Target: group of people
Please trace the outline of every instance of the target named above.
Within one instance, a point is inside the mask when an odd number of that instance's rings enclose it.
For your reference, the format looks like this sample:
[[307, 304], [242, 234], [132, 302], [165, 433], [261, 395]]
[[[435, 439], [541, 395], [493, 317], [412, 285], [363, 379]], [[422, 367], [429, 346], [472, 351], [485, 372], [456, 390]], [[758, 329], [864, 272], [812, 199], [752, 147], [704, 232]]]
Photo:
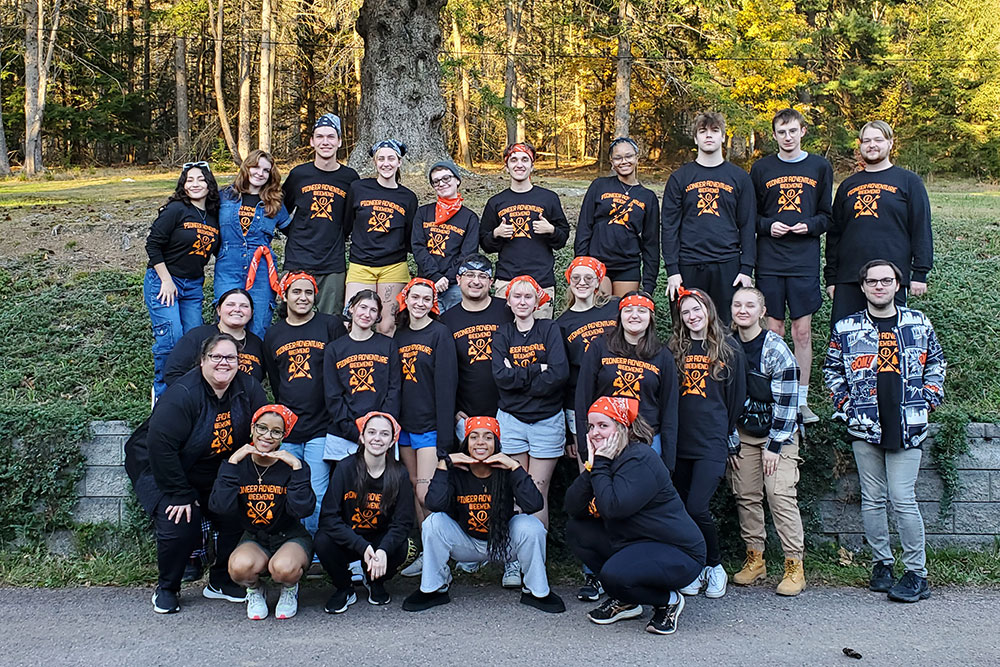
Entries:
[[[153, 611], [175, 613], [185, 568], [211, 538], [215, 554], [204, 596], [245, 603], [251, 620], [270, 614], [262, 575], [281, 586], [275, 617], [295, 615], [299, 580], [315, 562], [335, 586], [324, 610], [339, 615], [357, 600], [354, 582], [365, 583], [371, 605], [391, 601], [384, 583], [397, 574], [421, 578], [402, 608], [415, 612], [448, 602], [452, 568], [473, 572], [489, 561], [503, 565], [503, 586], [521, 590], [521, 602], [545, 612], [563, 612], [566, 604], [549, 587], [545, 568], [551, 480], [560, 458], [572, 458], [580, 475], [566, 492], [567, 541], [584, 566], [579, 600], [604, 602], [587, 614], [598, 625], [638, 616], [651, 605], [650, 633], [672, 634], [687, 596], [723, 597], [729, 583], [709, 502], [724, 478], [732, 485], [747, 557], [732, 581], [745, 586], [766, 577], [764, 496], [786, 557], [778, 594], [793, 596], [804, 590], [804, 535], [795, 494], [805, 425], [818, 419], [807, 405], [812, 316], [820, 307], [819, 238], [827, 233], [826, 281], [834, 301], [833, 330], [823, 372], [839, 413], [846, 415], [861, 478], [862, 514], [875, 559], [871, 588], [908, 602], [928, 597], [922, 523], [913, 495], [928, 412], [941, 401], [945, 360], [926, 316], [904, 307], [906, 294], [925, 291], [932, 249], [927, 194], [916, 176], [889, 163], [893, 130], [877, 120], [859, 133], [865, 170], [848, 178], [833, 197], [829, 162], [800, 148], [806, 121], [790, 108], [772, 122], [779, 153], [756, 162], [749, 174], [723, 158], [724, 118], [701, 113], [692, 125], [698, 158], [672, 173], [661, 201], [638, 181], [639, 144], [626, 136], [610, 143], [612, 175], [594, 180], [583, 201], [566, 280], [565, 307], [555, 320], [554, 252], [567, 244], [571, 231], [557, 194], [530, 182], [536, 153], [528, 143], [514, 143], [503, 153], [511, 186], [488, 200], [481, 217], [462, 204], [460, 170], [450, 162], [437, 162], [427, 173], [438, 199], [423, 206], [399, 178], [407, 146], [389, 138], [370, 147], [376, 176], [364, 179], [337, 161], [342, 125], [332, 113], [318, 119], [311, 139], [315, 160], [294, 168], [283, 183], [269, 153], [253, 151], [230, 186], [220, 191], [206, 162], [185, 163], [176, 190], [150, 229], [144, 293], [154, 332], [155, 408], [126, 445], [126, 466], [140, 502], [155, 520], [159, 574]], [[666, 341], [657, 334], [654, 296], [662, 248], [672, 329]], [[897, 514], [907, 573], [895, 581], [884, 506], [888, 494]], [[213, 255], [216, 323], [201, 324], [203, 269]], [[278, 229], [287, 237], [281, 273], [269, 245]], [[786, 311], [791, 319], [794, 354], [784, 341]]]

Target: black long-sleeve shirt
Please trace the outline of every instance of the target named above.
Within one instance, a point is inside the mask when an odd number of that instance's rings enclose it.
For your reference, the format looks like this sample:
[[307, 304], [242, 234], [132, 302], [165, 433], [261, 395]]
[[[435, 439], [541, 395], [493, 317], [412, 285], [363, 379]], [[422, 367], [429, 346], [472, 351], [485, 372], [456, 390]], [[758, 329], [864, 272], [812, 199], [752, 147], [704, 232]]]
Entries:
[[503, 508], [503, 515], [511, 516], [515, 502], [524, 514], [532, 514], [541, 510], [543, 506], [543, 499], [532, 479], [522, 467], [513, 471], [493, 470], [490, 477], [478, 478], [471, 471], [458, 468], [447, 470], [436, 469], [425, 498], [425, 505], [430, 512], [446, 512], [472, 538], [486, 541], [489, 534], [489, 521], [501, 512], [501, 508], [493, 506], [495, 502], [488, 488], [491, 475], [507, 475], [507, 480], [503, 483], [512, 485], [513, 495], [511, 506]]
[[[757, 206], [757, 274], [783, 276], [819, 276], [820, 238], [830, 225], [832, 200], [833, 172], [830, 163], [820, 155], [808, 154], [806, 158], [796, 162], [787, 162], [774, 155], [764, 157], [753, 164], [750, 174], [756, 194]], [[781, 222], [789, 226], [804, 222], [809, 230], [807, 234], [788, 233], [778, 238], [771, 236], [771, 224]]]
[[872, 259], [888, 259], [902, 271], [903, 284], [908, 286], [911, 281], [925, 282], [933, 264], [933, 246], [930, 205], [925, 186], [915, 173], [896, 166], [876, 172], [861, 171], [845, 179], [838, 188], [834, 199], [832, 223], [827, 235], [825, 278], [827, 284], [857, 283], [859, 268]]
[[[552, 417], [562, 409], [564, 387], [569, 375], [569, 365], [561, 333], [557, 324], [549, 319], [535, 320], [531, 329], [525, 332], [518, 331], [515, 321], [500, 327], [494, 335], [491, 365], [499, 394], [498, 408], [524, 422], [533, 423]], [[547, 364], [548, 368], [543, 372], [540, 364]], [[503, 362], [506, 358], [510, 363], [510, 368]]]
[[[568, 239], [570, 228], [558, 196], [554, 191], [534, 185], [529, 191], [520, 193], [507, 189], [489, 199], [482, 215], [480, 229], [480, 244], [487, 253], [499, 253], [496, 268], [496, 277], [501, 280], [509, 280], [519, 275], [530, 275], [543, 287], [555, 286], [553, 251], [564, 247]], [[539, 220], [542, 215], [556, 228], [551, 234], [535, 234], [532, 223]], [[514, 226], [512, 239], [496, 238], [493, 233], [497, 226], [506, 222]]]
[[351, 229], [344, 219], [350, 185], [360, 177], [355, 170], [344, 165], [332, 171], [320, 170], [313, 162], [297, 165], [289, 173], [282, 186], [285, 207], [292, 215], [290, 224], [282, 230], [286, 235], [284, 270], [303, 270], [318, 275], [346, 272], [345, 240]]
[[668, 274], [680, 274], [679, 266], [723, 262], [738, 258], [741, 272], [750, 275], [755, 265], [756, 249], [755, 229], [756, 225], [756, 203], [753, 185], [748, 174], [738, 166], [727, 161], [710, 168], [691, 161], [672, 173], [665, 188], [661, 210], [662, 251]]
[[683, 376], [680, 381], [680, 395], [678, 403], [679, 420], [677, 442], [677, 458], [725, 461], [729, 453], [729, 439], [743, 410], [746, 394], [746, 360], [741, 346], [732, 337], [726, 337], [726, 343], [734, 352], [721, 380], [713, 380], [703, 341], [694, 340], [684, 361]]
[[171, 201], [164, 207], [152, 224], [145, 245], [149, 260], [148, 267], [152, 268], [159, 263], [164, 263], [171, 276], [186, 279], [202, 278], [210, 256], [218, 253], [220, 242], [220, 230], [217, 212], [202, 211], [193, 205], [178, 201]]
[[252, 459], [252, 455], [248, 455], [235, 464], [223, 460], [208, 503], [211, 510], [221, 515], [236, 518], [246, 532], [256, 535], [272, 535], [288, 531], [303, 518], [312, 514], [316, 504], [316, 497], [310, 483], [310, 473], [308, 465], [303, 461], [300, 470], [294, 470], [283, 461], [276, 461], [267, 467], [258, 469]]
[[458, 268], [463, 258], [478, 251], [479, 241], [479, 217], [471, 210], [463, 205], [449, 220], [439, 224], [435, 223], [436, 204], [432, 203], [420, 207], [417, 211], [411, 233], [411, 247], [414, 259], [418, 269], [418, 275], [436, 282], [445, 276], [451, 285], [456, 284]]
[[[192, 369], [199, 366], [201, 344], [210, 337], [221, 332], [216, 324], [198, 326], [184, 334], [174, 347], [167, 359], [164, 374], [164, 381], [168, 386]], [[265, 356], [263, 342], [253, 333], [246, 331], [242, 346], [239, 352], [239, 370], [262, 383], [265, 375], [263, 360]]]
[[413, 221], [418, 207], [417, 196], [402, 184], [394, 188], [387, 188], [381, 185], [373, 178], [356, 180], [350, 187], [346, 217], [351, 238], [350, 261], [367, 267], [380, 267], [405, 262], [410, 248]]
[[491, 365], [493, 336], [500, 326], [513, 321], [513, 315], [503, 300], [490, 296], [490, 303], [484, 310], [473, 312], [467, 311], [461, 303], [441, 314], [440, 320], [452, 331], [456, 350], [458, 379], [456, 401], [456, 410], [471, 416], [496, 416], [498, 401], [498, 392]]
[[440, 322], [432, 320], [425, 328], [415, 331], [407, 327], [398, 328], [395, 334], [402, 375], [399, 418], [400, 427], [411, 433], [425, 433], [436, 430], [438, 451], [443, 454], [451, 451], [454, 440], [455, 393], [458, 382], [457, 360], [454, 340], [447, 326]]
[[624, 357], [609, 353], [606, 336], [594, 341], [584, 357], [575, 395], [575, 406], [578, 440], [582, 443], [588, 427], [587, 410], [601, 395], [636, 399], [639, 403], [639, 413], [660, 437], [662, 458], [669, 470], [673, 471], [676, 459], [678, 416], [678, 386], [673, 355], [665, 345], [651, 360], [641, 360], [633, 354]]
[[388, 469], [377, 478], [368, 475], [368, 499], [363, 502], [356, 502], [359, 484], [356, 472], [356, 457], [363, 454], [351, 455], [338, 463], [332, 474], [329, 487], [323, 499], [317, 532], [330, 535], [337, 544], [358, 553], [364, 553], [369, 545], [376, 550], [381, 549], [388, 553], [392, 553], [404, 545], [413, 526], [415, 515], [412, 485], [405, 471], [398, 471], [396, 499], [389, 507], [383, 501], [385, 475], [392, 474]]
[[285, 440], [294, 443], [303, 443], [325, 435], [330, 427], [324, 395], [324, 352], [331, 342], [347, 334], [340, 319], [327, 314], [316, 312], [308, 322], [294, 326], [283, 320], [274, 323], [265, 334], [265, 364], [275, 400], [292, 410], [299, 417], [293, 430]]
[[397, 344], [393, 339], [378, 333], [374, 333], [367, 340], [359, 341], [346, 335], [328, 345], [324, 353], [324, 371], [325, 399], [329, 422], [328, 432], [356, 443], [360, 435], [354, 420], [372, 411], [380, 411], [388, 413], [398, 418], [400, 413], [401, 368]]
[[577, 384], [583, 357], [593, 341], [614, 328], [617, 322], [619, 299], [615, 297], [602, 307], [595, 307], [585, 311], [566, 310], [556, 319], [563, 336], [570, 365], [569, 376], [566, 386], [564, 407], [572, 409], [574, 407]]
[[655, 193], [641, 184], [632, 186], [624, 185], [616, 175], [595, 179], [589, 187], [583, 202], [575, 234], [574, 251], [575, 256], [590, 256], [602, 261], [611, 273], [639, 267], [641, 259], [643, 288], [651, 294], [655, 289], [659, 265], [660, 243], [660, 213], [659, 202]]

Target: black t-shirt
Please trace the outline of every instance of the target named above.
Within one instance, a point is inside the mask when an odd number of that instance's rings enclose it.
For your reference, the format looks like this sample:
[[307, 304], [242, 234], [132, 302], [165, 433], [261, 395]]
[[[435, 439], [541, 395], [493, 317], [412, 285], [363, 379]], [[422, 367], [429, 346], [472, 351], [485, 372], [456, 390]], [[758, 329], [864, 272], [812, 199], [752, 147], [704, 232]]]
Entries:
[[490, 296], [490, 303], [483, 311], [468, 312], [461, 303], [441, 314], [440, 320], [451, 330], [454, 339], [458, 363], [458, 380], [456, 400], [456, 410], [471, 416], [495, 416], [497, 411], [498, 394], [491, 366], [493, 336], [500, 326], [513, 321], [513, 315], [503, 300]]
[[[203, 342], [220, 331], [216, 324], [208, 324], [192, 329], [182, 336], [168, 356], [164, 372], [164, 381], [168, 386], [192, 369], [199, 365], [200, 349]], [[259, 382], [263, 382], [265, 374], [263, 362], [265, 355], [262, 340], [247, 330], [239, 354], [239, 369]]]
[[246, 235], [252, 223], [257, 207], [261, 200], [260, 196], [256, 194], [245, 193], [241, 195], [241, 200], [238, 212], [239, 221], [243, 235]]
[[244, 530], [253, 535], [272, 535], [288, 531], [315, 510], [316, 497], [311, 487], [309, 467], [303, 460], [300, 470], [294, 470], [282, 461], [275, 461], [269, 466], [257, 466], [249, 454], [234, 465], [227, 460], [222, 463], [212, 491], [209, 503], [212, 510], [236, 520]]
[[146, 242], [146, 250], [149, 258], [148, 267], [152, 268], [159, 263], [165, 263], [171, 276], [187, 279], [202, 278], [210, 256], [218, 253], [220, 238], [218, 214], [207, 211], [202, 211], [193, 205], [173, 200], [163, 207], [150, 229]]
[[754, 370], [760, 372], [762, 352], [766, 336], [766, 330], [762, 330], [756, 337], [749, 341], [742, 341], [742, 339], [738, 338], [745, 355], [748, 369]]
[[901, 417], [901, 407], [903, 403], [901, 371], [900, 363], [901, 359], [896, 331], [898, 320], [898, 314], [885, 318], [871, 317], [879, 332], [878, 352], [876, 361], [877, 367], [877, 402], [881, 435], [880, 447], [891, 450], [903, 448]]
[[[506, 470], [493, 470], [488, 478], [479, 478], [471, 471], [455, 467], [449, 470], [436, 469], [426, 495], [425, 503], [428, 510], [436, 512], [447, 512], [470, 537], [483, 541], [488, 540], [490, 521], [498, 515], [512, 516], [514, 503], [526, 514], [533, 514], [543, 507], [543, 498], [531, 478], [522, 467], [510, 472]], [[502, 508], [497, 505], [503, 498], [494, 498], [490, 490], [490, 479], [498, 475], [505, 478], [501, 483], [512, 485], [512, 498], [508, 497], [508, 506]]]
[[425, 328], [415, 331], [407, 327], [398, 328], [395, 333], [402, 375], [399, 421], [402, 428], [411, 433], [425, 433], [436, 430], [438, 451], [445, 454], [451, 450], [454, 437], [455, 393], [458, 381], [457, 362], [454, 340], [447, 326], [438, 321], [431, 321]]
[[584, 311], [565, 310], [556, 320], [562, 332], [570, 365], [570, 372], [565, 394], [564, 407], [570, 409], [574, 407], [577, 383], [584, 354], [594, 340], [615, 327], [617, 322], [619, 299], [613, 298], [603, 306]]
[[371, 411], [382, 411], [399, 418], [401, 372], [398, 348], [395, 340], [379, 333], [373, 333], [368, 339], [360, 341], [346, 335], [329, 345], [325, 351], [324, 378], [326, 407], [329, 417], [329, 433], [356, 442], [359, 436], [355, 420]]
[[[523, 332], [518, 330], [515, 322], [500, 327], [494, 336], [492, 366], [493, 373], [499, 393], [499, 408], [526, 423], [535, 423], [554, 416], [562, 410], [565, 385], [569, 375], [569, 365], [561, 332], [555, 322], [545, 319], [534, 321], [531, 329]], [[504, 362], [505, 358], [510, 363], [509, 368]], [[546, 364], [546, 369], [542, 371], [541, 365]]]
[[478, 251], [479, 241], [479, 217], [467, 207], [463, 206], [448, 220], [439, 224], [435, 223], [436, 203], [420, 206], [417, 212], [411, 233], [411, 246], [414, 260], [418, 268], [418, 274], [435, 282], [445, 276], [451, 285], [456, 283], [458, 267], [465, 257]]
[[345, 241], [350, 229], [345, 224], [345, 208], [350, 185], [359, 178], [356, 171], [344, 165], [333, 171], [321, 170], [311, 162], [299, 165], [292, 169], [282, 186], [286, 211], [293, 212], [290, 224], [282, 230], [288, 238], [285, 248], [284, 270], [305, 270], [317, 275], [346, 272]]
[[679, 420], [677, 458], [725, 461], [728, 455], [729, 438], [744, 407], [746, 392], [746, 360], [741, 347], [731, 338], [727, 337], [726, 341], [734, 353], [728, 368], [724, 368], [720, 379], [714, 379], [711, 372], [710, 359], [706, 353], [703, 340], [692, 341], [691, 347], [684, 361], [682, 376], [679, 380], [680, 395], [678, 405]]
[[349, 194], [346, 216], [351, 237], [350, 262], [370, 267], [381, 267], [405, 261], [409, 250], [413, 221], [418, 205], [416, 194], [400, 184], [395, 188], [382, 187], [374, 177], [356, 181], [352, 184]]

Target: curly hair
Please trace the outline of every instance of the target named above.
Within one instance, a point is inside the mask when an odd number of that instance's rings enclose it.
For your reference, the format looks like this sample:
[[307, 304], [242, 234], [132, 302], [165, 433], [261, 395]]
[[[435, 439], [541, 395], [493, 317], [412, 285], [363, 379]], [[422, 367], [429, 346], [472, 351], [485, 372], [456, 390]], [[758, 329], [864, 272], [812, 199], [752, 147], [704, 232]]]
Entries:
[[217, 216], [220, 208], [220, 197], [218, 185], [208, 165], [192, 164], [182, 169], [173, 193], [169, 197], [165, 205], [158, 210], [162, 212], [171, 202], [180, 201], [187, 205], [191, 205], [191, 201], [185, 190], [185, 184], [189, 171], [193, 168], [198, 168], [202, 173], [208, 187], [208, 194], [206, 198], [206, 211]]

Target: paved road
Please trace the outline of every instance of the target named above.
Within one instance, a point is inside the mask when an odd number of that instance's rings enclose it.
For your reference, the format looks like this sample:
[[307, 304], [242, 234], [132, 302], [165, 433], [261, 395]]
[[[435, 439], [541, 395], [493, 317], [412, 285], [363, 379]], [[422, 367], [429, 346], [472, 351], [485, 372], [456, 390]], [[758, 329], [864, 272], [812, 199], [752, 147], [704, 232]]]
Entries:
[[[558, 589], [569, 605], [568, 613], [550, 616], [518, 604], [516, 591], [455, 585], [452, 604], [419, 614], [403, 612], [398, 603], [414, 584], [411, 580], [389, 584], [395, 600], [388, 607], [372, 607], [362, 599], [344, 615], [330, 616], [321, 612], [328, 590], [313, 584], [303, 590], [298, 617], [285, 621], [248, 622], [241, 605], [202, 599], [197, 587], [183, 590], [181, 613], [163, 617], [152, 614], [148, 589], [83, 588], [58, 590], [0, 589], [0, 664], [7, 665], [294, 665], [299, 664], [332, 665], [637, 665], [667, 664], [728, 666], [745, 665], [956, 665], [999, 665], [1000, 658], [1000, 591], [938, 588], [931, 599], [914, 605], [888, 603], [885, 596], [854, 589], [811, 588], [796, 599], [779, 598], [768, 588], [733, 589], [722, 600], [689, 599], [676, 635], [664, 637], [644, 633], [645, 621], [632, 620], [601, 628], [588, 622], [583, 614], [592, 606], [577, 602], [569, 589]], [[848, 646], [863, 654], [863, 660], [852, 660], [841, 653]]]

